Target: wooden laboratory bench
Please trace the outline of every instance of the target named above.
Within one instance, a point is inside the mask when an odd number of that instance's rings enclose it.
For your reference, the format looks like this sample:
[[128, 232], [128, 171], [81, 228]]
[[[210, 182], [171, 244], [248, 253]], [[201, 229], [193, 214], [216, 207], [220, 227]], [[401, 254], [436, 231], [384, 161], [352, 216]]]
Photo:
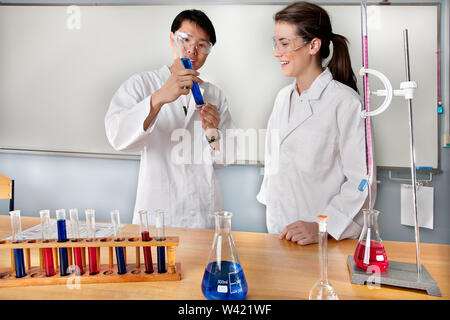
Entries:
[[[166, 227], [166, 236], [178, 236], [180, 241], [176, 253], [176, 262], [181, 264], [181, 281], [135, 282], [82, 284], [79, 289], [71, 289], [64, 285], [31, 286], [23, 287], [0, 288], [0, 299], [80, 299], [87, 300], [164, 299], [179, 300], [204, 299], [201, 289], [201, 282], [215, 231], [211, 230]], [[301, 246], [285, 240], [279, 240], [277, 235], [247, 232], [232, 232], [249, 289], [247, 299], [276, 300], [308, 299], [309, 291], [319, 277], [318, 245]], [[448, 300], [450, 296], [450, 245], [421, 244], [421, 253], [422, 263], [438, 284], [442, 293], [442, 297], [429, 296], [423, 291], [384, 286], [376, 288], [351, 283], [346, 262], [348, 255], [353, 255], [357, 244], [356, 240], [337, 241], [330, 239], [328, 243], [328, 272], [329, 280], [341, 300], [356, 299], [433, 299]], [[415, 243], [384, 241], [388, 259], [400, 262], [415, 263]], [[0, 215], [0, 240], [11, 235], [9, 215]], [[0, 268], [10, 268], [10, 250], [0, 250]], [[29, 217], [22, 217], [22, 230], [32, 227], [40, 222], [39, 218]], [[126, 225], [123, 229], [124, 236], [139, 236], [139, 225]], [[39, 254], [31, 252], [31, 265], [39, 265]], [[127, 254], [129, 264], [135, 262], [135, 250], [129, 250]], [[102, 263], [108, 264], [108, 255], [106, 250], [101, 256]], [[156, 250], [152, 250], [153, 254], [153, 262], [156, 262]], [[154, 228], [149, 231], [154, 235]]]

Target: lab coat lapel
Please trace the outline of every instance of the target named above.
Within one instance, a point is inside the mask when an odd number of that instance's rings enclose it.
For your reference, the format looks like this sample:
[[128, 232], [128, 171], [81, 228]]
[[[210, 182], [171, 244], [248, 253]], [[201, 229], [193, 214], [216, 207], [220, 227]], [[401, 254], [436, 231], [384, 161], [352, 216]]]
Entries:
[[[191, 119], [195, 113], [196, 111], [196, 105], [195, 100], [193, 96], [193, 94], [191, 94], [191, 97], [189, 102], [189, 106], [187, 114], [185, 118], [185, 121], [184, 128], [188, 128], [187, 127]], [[200, 89], [202, 96], [204, 96], [204, 90], [201, 86]]]
[[305, 109], [301, 111], [303, 112], [295, 119], [291, 119], [293, 120], [287, 125], [287, 129], [286, 130], [282, 130], [282, 134], [280, 143], [284, 143], [282, 142], [296, 129], [309, 118], [313, 115], [312, 110], [310, 103], [307, 100], [304, 105], [304, 106], [301, 107]]
[[286, 126], [286, 129], [281, 129], [281, 137], [280, 144], [297, 128], [309, 118], [313, 114], [311, 106], [309, 100], [306, 100], [305, 103], [300, 106], [295, 107], [302, 107], [301, 113], [295, 118], [288, 122], [289, 113], [290, 95], [288, 95], [287, 100], [286, 106], [283, 111], [282, 120], [282, 126]]
[[[280, 128], [283, 128], [283, 125], [287, 126], [286, 130], [281, 130], [281, 137], [280, 144], [296, 129], [309, 118], [311, 117], [313, 113], [311, 105], [311, 101], [320, 99], [321, 94], [328, 85], [332, 79], [332, 75], [328, 68], [325, 69], [314, 81], [310, 87], [307, 91], [307, 96], [303, 97], [304, 101], [300, 106], [296, 106], [301, 108], [300, 113], [297, 117], [288, 122], [289, 110], [289, 106], [290, 104], [292, 91], [285, 98], [284, 105], [285, 107], [283, 111]], [[296, 85], [295, 80], [291, 90], [296, 90]]]

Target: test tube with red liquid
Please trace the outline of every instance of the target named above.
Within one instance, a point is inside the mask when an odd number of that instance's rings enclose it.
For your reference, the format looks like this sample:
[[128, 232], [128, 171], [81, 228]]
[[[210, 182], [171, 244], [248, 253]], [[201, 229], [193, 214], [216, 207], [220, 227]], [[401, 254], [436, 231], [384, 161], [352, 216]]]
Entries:
[[[95, 241], [96, 237], [95, 214], [95, 210], [93, 209], [86, 209], [85, 212], [86, 217], [87, 233], [87, 237], [88, 241]], [[99, 273], [99, 267], [97, 259], [97, 248], [95, 247], [88, 247], [89, 267], [89, 273], [90, 275], [94, 275]]]
[[[144, 210], [141, 210], [137, 213], [139, 213], [140, 219], [140, 229], [142, 240], [143, 241], [151, 241], [151, 240], [148, 223], [148, 212]], [[153, 265], [152, 258], [151, 247], [145, 246], [143, 249], [145, 265], [145, 272], [148, 273], [153, 273]]]
[[[50, 226], [50, 210], [40, 210], [41, 229], [42, 239], [43, 242], [49, 242], [51, 237]], [[44, 259], [45, 273], [47, 277], [53, 276], [55, 275], [55, 271], [53, 259], [53, 252], [52, 248], [44, 248], [43, 251], [44, 255]]]
[[[72, 241], [80, 241], [79, 221], [78, 214], [78, 209], [70, 209], [69, 212], [70, 216], [71, 228]], [[82, 259], [82, 251], [83, 249], [79, 247], [75, 247], [73, 250], [74, 258], [75, 273], [76, 275], [80, 275], [84, 274], [84, 271]]]

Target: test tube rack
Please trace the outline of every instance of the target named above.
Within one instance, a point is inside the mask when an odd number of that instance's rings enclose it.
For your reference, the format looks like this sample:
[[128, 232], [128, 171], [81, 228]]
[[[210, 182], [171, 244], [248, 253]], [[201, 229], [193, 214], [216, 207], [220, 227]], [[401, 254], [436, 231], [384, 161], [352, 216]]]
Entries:
[[[181, 280], [181, 264], [175, 262], [176, 254], [176, 248], [179, 243], [179, 237], [173, 236], [167, 236], [164, 241], [143, 241], [139, 238], [124, 238], [120, 242], [109, 238], [104, 238], [91, 241], [84, 239], [72, 239], [65, 242], [59, 242], [55, 239], [47, 241], [37, 240], [24, 240], [17, 243], [7, 240], [0, 240], [0, 249], [11, 250], [11, 268], [0, 268], [0, 287], [34, 286], [45, 285], [71, 284], [75, 283], [79, 284], [102, 283], [133, 282], [168, 281]], [[158, 273], [157, 264], [153, 264], [154, 273], [146, 273], [141, 260], [141, 247], [167, 247], [167, 253], [166, 273]], [[59, 272], [58, 248], [68, 248], [69, 267], [73, 265], [73, 248], [81, 248], [83, 265], [85, 273], [78, 276], [74, 271], [66, 276], [61, 276]], [[88, 265], [87, 256], [85, 252], [87, 247], [96, 247], [97, 261], [101, 262], [100, 258], [101, 248], [108, 248], [109, 264], [100, 264], [99, 273], [91, 276], [85, 265]], [[15, 271], [14, 249], [23, 249], [24, 253], [25, 267], [27, 275], [17, 279]], [[52, 248], [55, 271], [55, 275], [47, 277], [45, 271], [43, 252], [43, 248]], [[114, 264], [114, 247], [123, 247], [127, 274], [118, 274], [117, 265]], [[136, 248], [136, 262], [131, 264], [127, 262], [126, 248]], [[39, 250], [39, 266], [32, 266], [31, 259], [31, 250]]]

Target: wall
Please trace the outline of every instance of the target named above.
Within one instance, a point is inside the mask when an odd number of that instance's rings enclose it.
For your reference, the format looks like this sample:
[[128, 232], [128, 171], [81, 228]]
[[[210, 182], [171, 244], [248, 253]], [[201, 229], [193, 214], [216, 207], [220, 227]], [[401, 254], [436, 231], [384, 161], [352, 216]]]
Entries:
[[[109, 211], [114, 208], [120, 209], [123, 222], [130, 223], [135, 199], [139, 162], [135, 160], [123, 160], [17, 154], [0, 154], [0, 173], [13, 178], [16, 182], [16, 209], [21, 209], [24, 216], [38, 216], [38, 210], [46, 208], [51, 209], [76, 207], [82, 209], [93, 207], [97, 210], [97, 221], [109, 221]], [[230, 166], [218, 171], [218, 175], [222, 189], [224, 201], [224, 208], [234, 213], [231, 229], [239, 231], [267, 232], [265, 224], [265, 207], [256, 201], [255, 197], [262, 181], [259, 166]], [[387, 171], [378, 171], [379, 184], [377, 201], [374, 207], [382, 212], [379, 220], [381, 235], [384, 240], [414, 241], [414, 228], [400, 225], [400, 182], [389, 180]], [[435, 219], [434, 230], [421, 229], [421, 242], [450, 244], [450, 148], [441, 148], [441, 165], [442, 173], [433, 176], [433, 180], [430, 186], [434, 187]], [[0, 212], [7, 215], [8, 201], [0, 199]], [[57, 1], [57, 3], [88, 3], [93, 1]], [[448, 32], [442, 28], [442, 39], [448, 38]], [[31, 3], [31, 1], [8, 1], [8, 3]], [[442, 8], [443, 13], [447, 1], [441, 0]], [[423, 1], [390, 1], [394, 2], [425, 2]], [[55, 3], [55, 1], [41, 1], [38, 3]], [[112, 4], [125, 1], [107, 1]], [[441, 117], [441, 127], [444, 127], [444, 121]], [[343, 2], [341, 1], [320, 1], [322, 2]], [[106, 1], [94, 1], [100, 4]], [[284, 3], [284, 1], [269, 1]], [[430, 65], [435, 66], [434, 60]], [[408, 173], [402, 176], [409, 177]], [[133, 1], [137, 3], [146, 1]]]

